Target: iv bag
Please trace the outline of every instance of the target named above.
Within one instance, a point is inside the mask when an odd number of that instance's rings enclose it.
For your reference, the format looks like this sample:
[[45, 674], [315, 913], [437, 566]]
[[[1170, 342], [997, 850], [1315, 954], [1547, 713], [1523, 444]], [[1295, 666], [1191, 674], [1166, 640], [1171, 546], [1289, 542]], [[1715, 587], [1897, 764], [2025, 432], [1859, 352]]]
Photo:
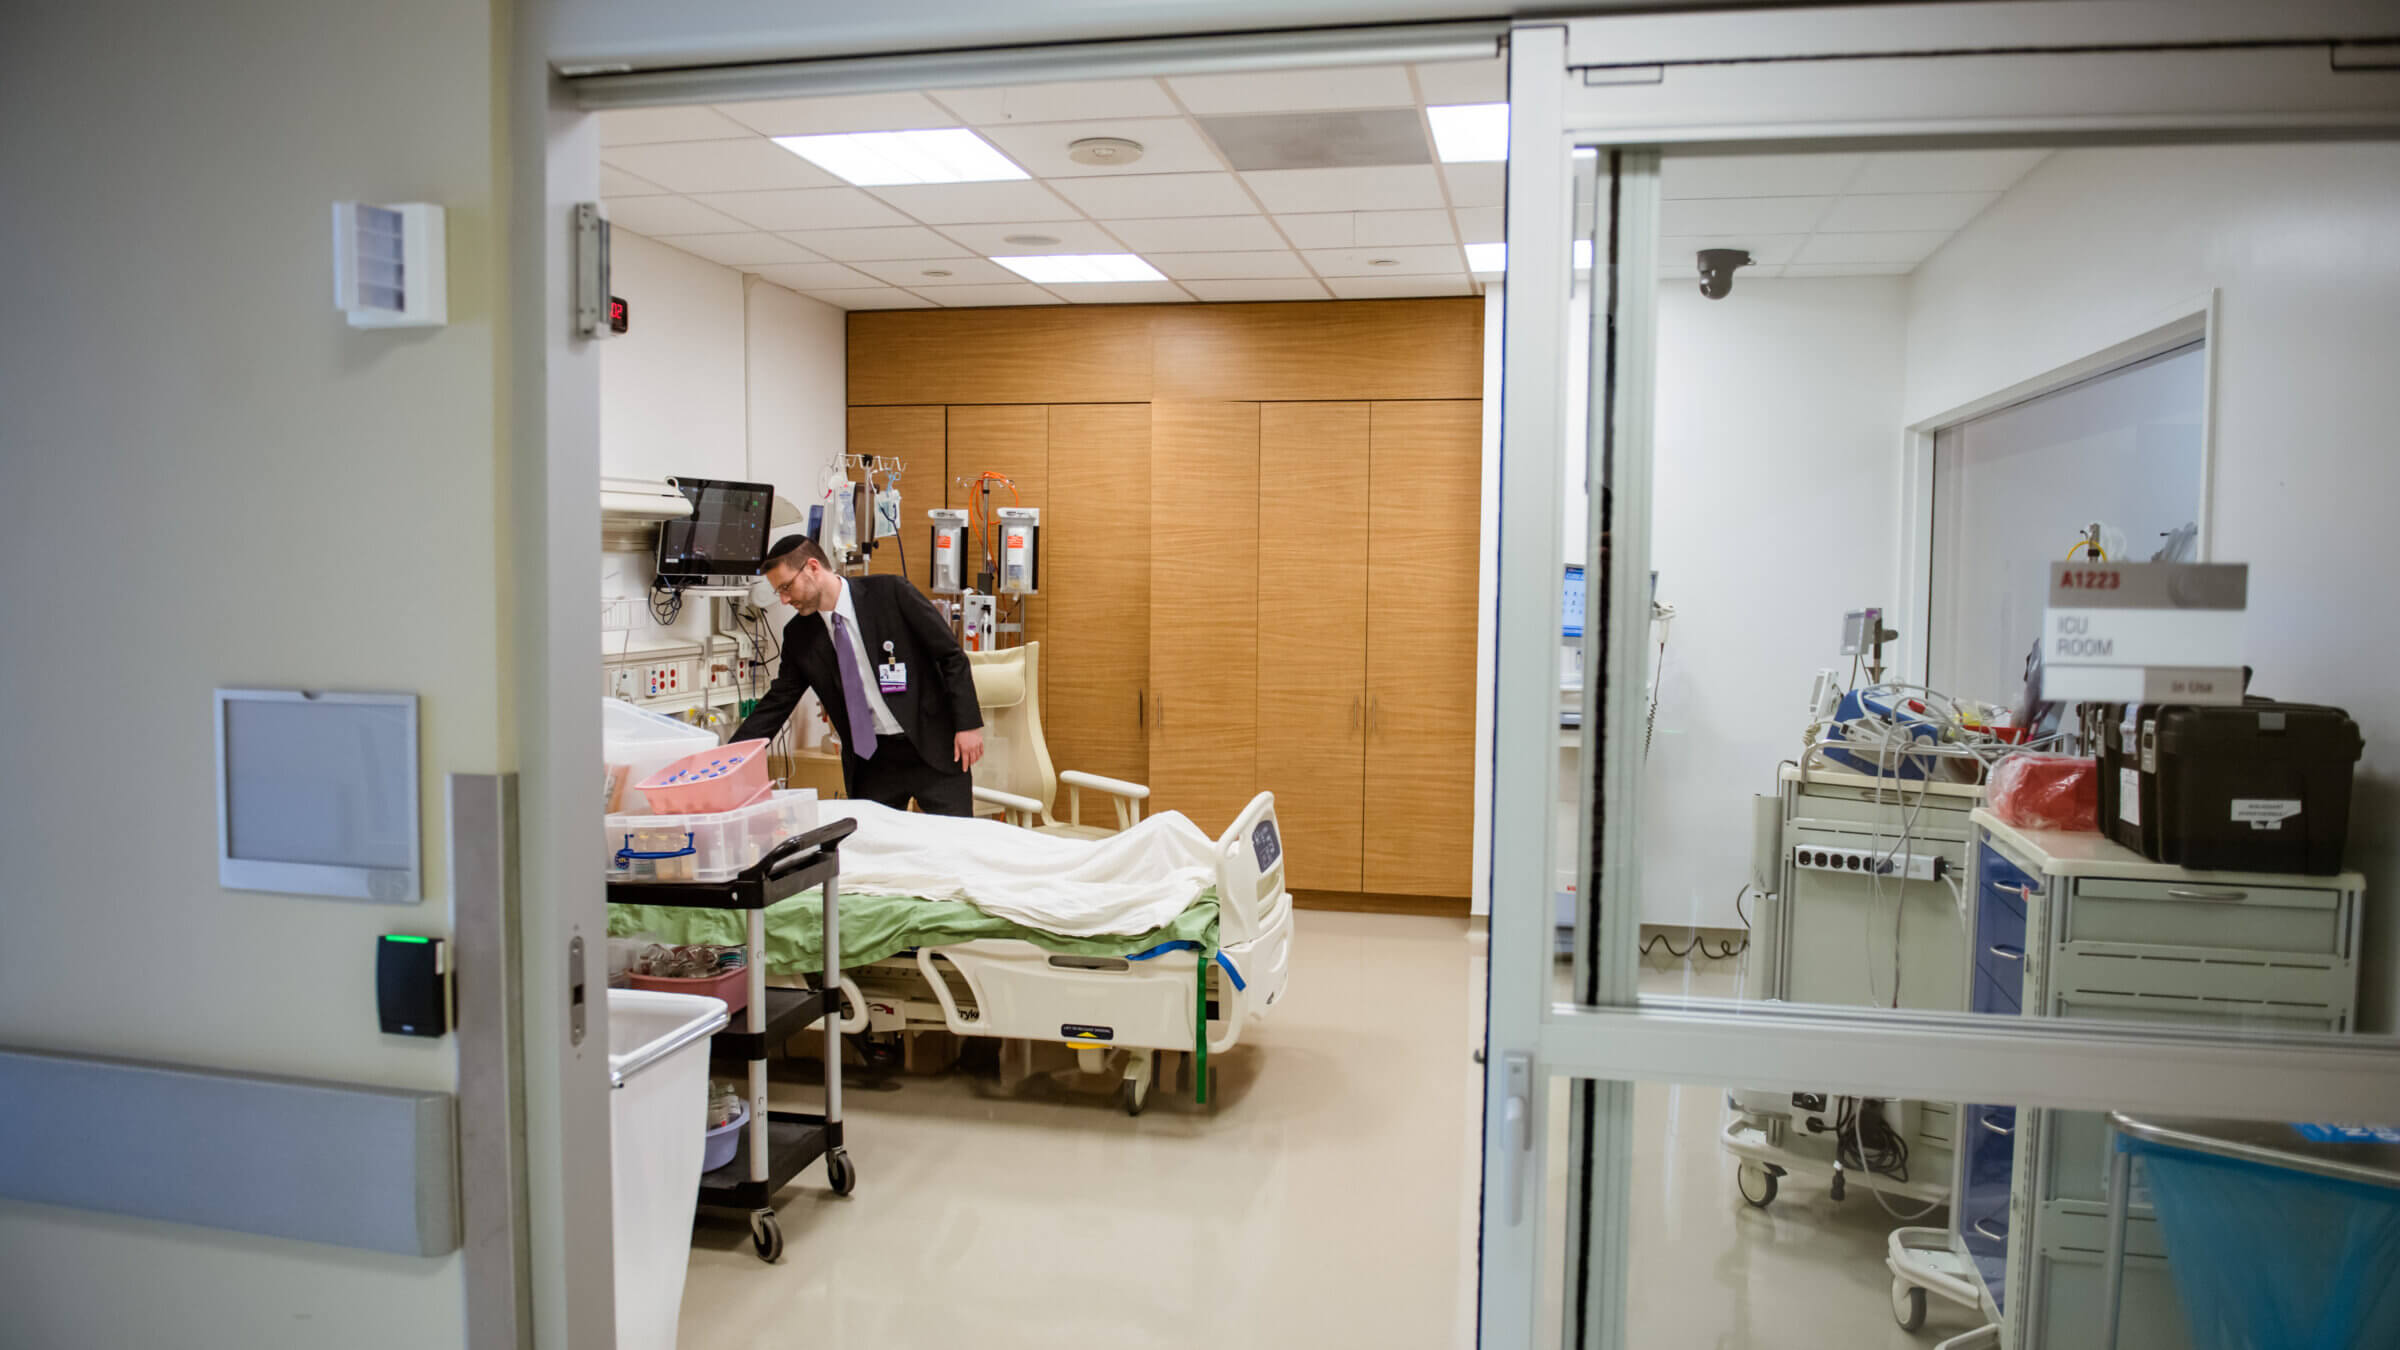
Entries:
[[892, 537], [898, 534], [901, 505], [900, 495], [896, 487], [887, 487], [874, 496], [873, 537], [878, 540]]

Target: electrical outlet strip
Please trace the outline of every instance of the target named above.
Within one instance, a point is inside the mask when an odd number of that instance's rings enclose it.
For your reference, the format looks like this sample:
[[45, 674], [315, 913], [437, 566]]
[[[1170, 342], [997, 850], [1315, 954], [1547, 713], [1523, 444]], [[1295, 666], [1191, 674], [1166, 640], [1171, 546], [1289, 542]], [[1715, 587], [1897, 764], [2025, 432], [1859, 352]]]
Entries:
[[1948, 866], [1947, 860], [1935, 854], [1891, 853], [1872, 849], [1828, 847], [1811, 844], [1797, 844], [1792, 849], [1793, 865], [1804, 870], [1821, 870], [1929, 881], [1940, 879]]

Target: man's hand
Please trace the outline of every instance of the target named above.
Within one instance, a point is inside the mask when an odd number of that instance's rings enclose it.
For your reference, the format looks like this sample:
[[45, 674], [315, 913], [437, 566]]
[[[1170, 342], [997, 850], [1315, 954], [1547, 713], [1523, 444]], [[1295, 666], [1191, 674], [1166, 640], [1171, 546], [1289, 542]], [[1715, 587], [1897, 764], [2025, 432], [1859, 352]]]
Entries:
[[954, 745], [955, 758], [962, 768], [970, 769], [983, 757], [984, 749], [983, 738], [980, 730], [967, 730], [956, 733]]

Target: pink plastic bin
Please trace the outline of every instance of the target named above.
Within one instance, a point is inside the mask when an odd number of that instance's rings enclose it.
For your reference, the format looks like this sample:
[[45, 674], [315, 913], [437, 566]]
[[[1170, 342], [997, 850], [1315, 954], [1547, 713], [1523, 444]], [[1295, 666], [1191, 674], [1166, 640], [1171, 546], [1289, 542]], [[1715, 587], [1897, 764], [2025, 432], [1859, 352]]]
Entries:
[[759, 797], [769, 789], [767, 739], [751, 739], [703, 751], [673, 761], [635, 785], [657, 814], [707, 814], [734, 810]]
[[717, 975], [700, 977], [668, 977], [629, 973], [627, 977], [632, 988], [660, 992], [708, 996], [724, 1000], [730, 1012], [739, 1013], [747, 1007], [747, 966], [736, 965], [721, 969]]

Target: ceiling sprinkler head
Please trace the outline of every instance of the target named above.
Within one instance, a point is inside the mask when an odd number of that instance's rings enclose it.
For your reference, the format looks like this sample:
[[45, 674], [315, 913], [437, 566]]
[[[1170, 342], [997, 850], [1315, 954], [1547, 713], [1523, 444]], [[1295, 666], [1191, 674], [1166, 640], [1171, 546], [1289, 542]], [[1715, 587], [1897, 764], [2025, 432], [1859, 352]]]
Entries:
[[1400, 262], [1398, 258], [1384, 257], [1377, 257], [1366, 260], [1370, 267], [1385, 268], [1398, 266]]
[[1005, 243], [1022, 247], [1052, 247], [1061, 243], [1060, 237], [1034, 233], [1022, 233], [1003, 236]]
[[927, 268], [922, 271], [920, 275], [931, 278], [946, 278], [955, 275], [952, 270], [944, 268]]
[[1068, 144], [1068, 157], [1075, 163], [1092, 166], [1115, 167], [1132, 164], [1143, 156], [1144, 148], [1140, 143], [1126, 138], [1102, 136], [1077, 139]]

